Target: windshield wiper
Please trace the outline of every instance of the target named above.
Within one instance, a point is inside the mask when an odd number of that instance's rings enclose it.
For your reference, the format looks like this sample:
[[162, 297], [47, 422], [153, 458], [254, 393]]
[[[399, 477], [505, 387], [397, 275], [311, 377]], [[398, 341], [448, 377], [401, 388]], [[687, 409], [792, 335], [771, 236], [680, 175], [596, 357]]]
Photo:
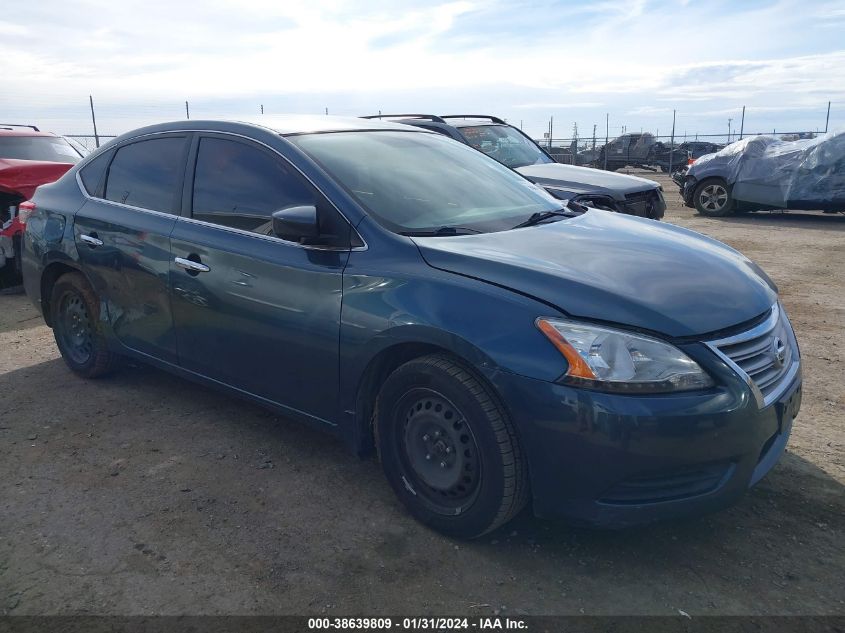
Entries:
[[561, 209], [557, 210], [543, 211], [533, 213], [528, 219], [512, 227], [514, 229], [536, 225], [550, 218], [559, 216], [562, 217], [574, 217], [581, 214], [577, 212], [566, 209]]
[[421, 237], [462, 235], [482, 233], [482, 231], [468, 227], [452, 226], [442, 226], [435, 229], [414, 231], [404, 231], [400, 234], [407, 236], [417, 236]]

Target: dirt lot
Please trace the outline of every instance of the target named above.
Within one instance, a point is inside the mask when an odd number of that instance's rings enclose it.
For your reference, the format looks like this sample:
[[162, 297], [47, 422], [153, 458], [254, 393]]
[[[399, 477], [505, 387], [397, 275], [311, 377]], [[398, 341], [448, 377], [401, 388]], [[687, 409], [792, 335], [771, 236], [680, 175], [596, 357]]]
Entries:
[[359, 462], [334, 441], [247, 404], [144, 367], [128, 367], [108, 380], [89, 382], [73, 377], [59, 358], [51, 334], [23, 295], [0, 298], [0, 613], [197, 614], [203, 613], [414, 614], [666, 614], [845, 614], [845, 459], [845, 217], [816, 214], [753, 214], [730, 219], [706, 219], [680, 206], [669, 179], [661, 176], [671, 205], [665, 219], [721, 239], [757, 260], [779, 285], [802, 347], [805, 376], [804, 402], [786, 457], [737, 507], [712, 516], [617, 533], [585, 531], [524, 515], [496, 533], [476, 542], [454, 542], [420, 527], [400, 508], [374, 460]]

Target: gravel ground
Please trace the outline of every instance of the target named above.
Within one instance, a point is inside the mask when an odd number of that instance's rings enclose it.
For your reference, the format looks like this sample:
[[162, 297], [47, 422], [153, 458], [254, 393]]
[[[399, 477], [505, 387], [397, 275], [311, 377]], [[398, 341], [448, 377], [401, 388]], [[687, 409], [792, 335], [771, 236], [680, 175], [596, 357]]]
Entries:
[[455, 542], [421, 527], [400, 508], [374, 460], [358, 461], [333, 440], [250, 405], [148, 368], [131, 365], [107, 380], [87, 382], [72, 375], [59, 358], [51, 333], [24, 296], [0, 296], [0, 603], [0, 614], [377, 614], [667, 614], [845, 614], [843, 528], [845, 521], [843, 426], [845, 410], [845, 217], [812, 213], [754, 214], [728, 219], [708, 219], [680, 206], [669, 178], [659, 175], [671, 204], [665, 219], [721, 239], [755, 259], [779, 285], [804, 353], [804, 402], [787, 454], [769, 476], [733, 508], [711, 516], [620, 532], [582, 531], [524, 514], [497, 532], [475, 542]]

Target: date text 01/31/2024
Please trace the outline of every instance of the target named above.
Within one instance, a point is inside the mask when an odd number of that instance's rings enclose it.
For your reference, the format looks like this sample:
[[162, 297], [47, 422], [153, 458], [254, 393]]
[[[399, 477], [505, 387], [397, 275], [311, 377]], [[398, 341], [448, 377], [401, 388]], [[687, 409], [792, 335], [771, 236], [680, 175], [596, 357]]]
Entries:
[[404, 631], [445, 630], [526, 630], [527, 626], [526, 621], [515, 618], [490, 617], [466, 618], [426, 617], [407, 617], [402, 619], [382, 618], [351, 617], [349, 618], [308, 618], [308, 630], [400, 630]]

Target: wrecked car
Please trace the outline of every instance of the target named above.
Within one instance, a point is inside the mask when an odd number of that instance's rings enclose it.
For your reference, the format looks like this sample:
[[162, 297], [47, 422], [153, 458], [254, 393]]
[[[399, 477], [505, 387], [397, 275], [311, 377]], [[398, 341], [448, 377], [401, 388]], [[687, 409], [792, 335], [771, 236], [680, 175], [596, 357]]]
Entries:
[[676, 179], [687, 207], [695, 207], [701, 214], [711, 216], [726, 216], [738, 211], [752, 211], [774, 209], [819, 210], [832, 213], [845, 211], [845, 132], [826, 134], [813, 139], [783, 141], [773, 136], [753, 136], [734, 143], [715, 153], [702, 156]]
[[47, 132], [42, 132], [35, 126], [0, 124], [0, 272], [13, 283], [20, 278], [20, 268], [21, 236], [25, 227], [28, 210], [22, 203], [30, 198], [39, 185], [55, 181], [84, 157], [83, 153], [64, 138]]
[[[393, 123], [321, 116], [262, 119], [260, 124], [194, 120], [160, 124], [127, 133], [94, 152], [55, 183], [38, 188], [24, 238], [24, 279], [27, 295], [42, 312], [68, 368], [87, 379], [107, 375], [124, 356], [264, 405], [276, 413], [330, 432], [357, 455], [377, 454], [389, 484], [413, 517], [450, 536], [478, 537], [504, 524], [530, 503], [535, 514], [606, 527], [622, 527], [716, 510], [735, 502], [773, 468], [785, 450], [802, 398], [801, 360], [797, 341], [775, 285], [757, 265], [724, 244], [680, 227], [594, 209], [575, 214], [541, 188], [480, 152], [431, 132]], [[112, 383], [111, 389], [127, 388], [132, 379]]]

